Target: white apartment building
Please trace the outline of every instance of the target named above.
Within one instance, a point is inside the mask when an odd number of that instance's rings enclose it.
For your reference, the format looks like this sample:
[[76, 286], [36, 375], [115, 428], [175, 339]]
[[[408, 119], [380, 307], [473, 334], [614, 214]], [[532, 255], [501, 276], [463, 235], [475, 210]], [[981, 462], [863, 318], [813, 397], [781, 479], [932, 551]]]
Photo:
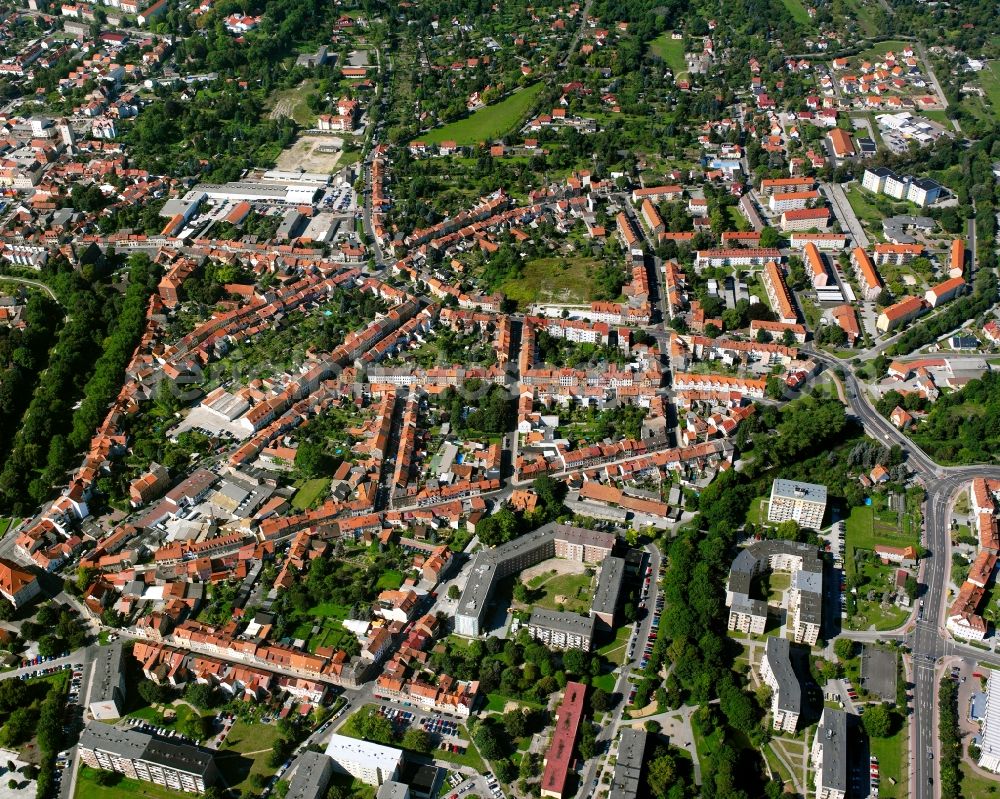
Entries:
[[403, 760], [403, 754], [401, 750], [337, 734], [333, 734], [329, 742], [325, 754], [332, 759], [334, 768], [338, 772], [348, 774], [369, 785], [378, 786], [387, 781], [397, 779]]
[[990, 669], [987, 687], [987, 698], [985, 712], [981, 730], [980, 757], [978, 763], [979, 767], [1000, 774], [1000, 671]]
[[772, 484], [767, 518], [769, 522], [778, 523], [789, 520], [795, 520], [801, 527], [817, 530], [821, 528], [827, 502], [827, 488], [821, 485], [789, 480], [775, 479]]
[[596, 617], [548, 610], [536, 607], [529, 618], [528, 629], [532, 637], [549, 647], [560, 649], [579, 649], [586, 652], [590, 652], [596, 628]]
[[793, 733], [797, 727], [802, 704], [801, 687], [795, 674], [790, 659], [790, 645], [788, 639], [772, 637], [767, 639], [764, 656], [761, 662], [760, 671], [761, 679], [772, 689], [772, 701], [771, 705], [773, 729]]
[[843, 710], [826, 707], [823, 711], [811, 749], [811, 759], [815, 774], [815, 799], [845, 799], [847, 791], [847, 715]]

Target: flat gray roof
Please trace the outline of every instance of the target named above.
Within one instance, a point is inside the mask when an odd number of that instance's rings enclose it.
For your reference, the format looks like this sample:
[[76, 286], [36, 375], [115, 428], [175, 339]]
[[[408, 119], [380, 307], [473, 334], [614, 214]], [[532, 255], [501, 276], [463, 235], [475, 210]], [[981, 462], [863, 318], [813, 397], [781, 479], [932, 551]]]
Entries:
[[306, 750], [297, 760], [294, 766], [294, 773], [285, 799], [320, 799], [326, 791], [333, 769], [331, 759], [324, 754]]
[[105, 751], [118, 756], [145, 761], [181, 772], [202, 776], [214, 769], [213, 754], [192, 744], [157, 738], [150, 734], [133, 730], [122, 730], [93, 720], [84, 729], [80, 738], [80, 746], [88, 749]]
[[531, 613], [529, 625], [576, 635], [584, 635], [592, 638], [595, 630], [596, 620], [593, 616], [583, 616], [579, 614], [536, 608]]
[[122, 642], [120, 640], [107, 647], [99, 649], [94, 664], [95, 672], [92, 693], [90, 699], [91, 703], [110, 701], [120, 702], [124, 700], [120, 686], [124, 667]]
[[610, 556], [602, 562], [598, 584], [591, 609], [591, 613], [599, 613], [614, 614], [624, 579], [625, 563], [624, 559], [616, 556]]
[[621, 730], [618, 752], [609, 795], [618, 799], [634, 799], [638, 798], [647, 737], [646, 731], [626, 727]]
[[824, 787], [847, 792], [847, 715], [843, 710], [826, 707], [823, 711], [816, 734], [816, 739], [823, 747], [822, 776], [821, 780]]
[[766, 643], [765, 656], [778, 684], [777, 697], [778, 706], [782, 711], [800, 713], [802, 704], [801, 687], [793, 669], [790, 658], [790, 645], [787, 639], [775, 637], [769, 637]]
[[825, 485], [782, 479], [775, 479], [772, 486], [772, 497], [779, 497], [809, 501], [819, 503], [827, 503], [827, 489]]

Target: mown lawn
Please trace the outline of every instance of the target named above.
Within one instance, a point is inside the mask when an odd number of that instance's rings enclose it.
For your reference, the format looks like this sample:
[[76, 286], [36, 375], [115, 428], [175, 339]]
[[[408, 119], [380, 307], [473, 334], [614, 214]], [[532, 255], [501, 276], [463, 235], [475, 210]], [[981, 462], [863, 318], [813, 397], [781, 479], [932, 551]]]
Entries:
[[249, 724], [239, 719], [233, 726], [215, 759], [217, 766], [231, 788], [239, 789], [244, 795], [250, 793], [249, 780], [253, 774], [271, 775], [277, 770], [267, 765], [268, 759], [280, 736], [277, 726], [266, 724]]
[[676, 40], [672, 38], [670, 33], [665, 33], [650, 42], [649, 48], [652, 53], [662, 59], [670, 68], [676, 77], [686, 70], [684, 44], [683, 40]]
[[[907, 796], [907, 779], [909, 770], [906, 766], [908, 758], [907, 753], [907, 726], [905, 722], [899, 722], [899, 730], [891, 738], [870, 738], [871, 753], [878, 758], [880, 779], [879, 784], [879, 797], [886, 799], [895, 799]], [[976, 794], [965, 794], [970, 797]]]
[[383, 590], [398, 590], [402, 584], [404, 578], [402, 573], [397, 570], [386, 570], [379, 578], [376, 584], [376, 588]]
[[304, 482], [300, 487], [292, 499], [292, 507], [298, 510], [307, 510], [325, 493], [330, 482], [328, 478], [315, 478]]
[[433, 144], [451, 140], [460, 145], [470, 145], [494, 139], [504, 135], [516, 127], [527, 113], [543, 87], [543, 83], [537, 83], [515, 92], [502, 101], [478, 110], [466, 118], [432, 130], [416, 138], [422, 141]]
[[135, 797], [148, 797], [152, 799], [187, 799], [191, 794], [173, 791], [153, 783], [128, 778], [121, 775], [115, 775], [116, 780], [114, 785], [98, 785], [97, 776], [100, 772], [87, 766], [81, 766], [76, 786], [75, 799], [135, 799]]
[[[564, 574], [554, 576], [542, 584], [537, 590], [544, 594], [533, 601], [533, 605], [553, 610], [558, 609], [557, 605], [562, 605], [562, 609], [568, 612], [585, 612], [589, 607], [593, 598], [590, 588], [593, 581], [593, 576], [585, 574]], [[564, 601], [558, 601], [557, 597]]]
[[624, 659], [629, 635], [632, 627], [623, 624], [616, 630], [616, 634], [614, 639], [598, 649], [597, 652], [615, 664], [620, 666]]
[[782, 0], [783, 4], [794, 20], [799, 24], [805, 26], [812, 26], [812, 20], [801, 0]]
[[978, 73], [978, 76], [980, 84], [986, 94], [989, 101], [989, 106], [994, 116], [1000, 119], [1000, 61], [989, 61], [985, 69]]
[[567, 304], [586, 304], [593, 300], [598, 289], [592, 277], [601, 264], [591, 257], [578, 256], [565, 258], [559, 257], [534, 259], [525, 263], [520, 277], [507, 280], [499, 288], [510, 299], [518, 303], [521, 308], [536, 302], [551, 302]]

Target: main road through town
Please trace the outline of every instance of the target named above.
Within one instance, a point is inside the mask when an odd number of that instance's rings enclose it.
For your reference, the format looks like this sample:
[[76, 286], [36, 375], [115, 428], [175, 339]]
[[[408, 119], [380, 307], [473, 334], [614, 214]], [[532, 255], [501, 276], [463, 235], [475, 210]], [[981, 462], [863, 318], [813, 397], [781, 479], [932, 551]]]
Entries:
[[971, 651], [979, 660], [1000, 663], [1000, 657], [951, 642], [943, 624], [950, 558], [950, 527], [952, 505], [960, 489], [976, 477], [1000, 479], [1000, 468], [987, 466], [945, 467], [938, 465], [921, 449], [877, 412], [869, 401], [862, 386], [847, 365], [835, 358], [813, 351], [812, 355], [830, 368], [843, 368], [849, 410], [856, 416], [870, 435], [889, 444], [897, 444], [905, 451], [907, 463], [926, 488], [924, 547], [928, 556], [924, 562], [922, 598], [926, 611], [916, 624], [908, 639], [912, 654], [914, 694], [910, 749], [914, 781], [908, 794], [917, 799], [932, 799], [938, 795], [938, 764], [937, 707], [938, 662], [944, 655]]

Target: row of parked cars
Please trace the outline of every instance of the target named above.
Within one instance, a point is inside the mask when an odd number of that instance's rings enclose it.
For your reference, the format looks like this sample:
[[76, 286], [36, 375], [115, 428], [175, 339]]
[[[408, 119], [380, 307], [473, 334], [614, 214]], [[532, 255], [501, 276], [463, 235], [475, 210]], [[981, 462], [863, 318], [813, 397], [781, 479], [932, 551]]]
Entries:
[[458, 732], [458, 726], [456, 722], [440, 718], [433, 718], [427, 717], [421, 720], [421, 726], [428, 732], [440, 735], [445, 735], [456, 736]]
[[[639, 663], [639, 669], [645, 669], [652, 656], [658, 634], [660, 619], [664, 605], [664, 597], [659, 593], [652, 608], [651, 624]], [[650, 589], [653, 576], [651, 566], [646, 566], [643, 585], [640, 597], [640, 608], [645, 608]], [[628, 702], [630, 705], [634, 701], [637, 691], [637, 687], [633, 685], [629, 693]], [[633, 657], [636, 644], [634, 640], [630, 645], [628, 653], [629, 660]], [[662, 576], [663, 571], [661, 567], [657, 580]]]

